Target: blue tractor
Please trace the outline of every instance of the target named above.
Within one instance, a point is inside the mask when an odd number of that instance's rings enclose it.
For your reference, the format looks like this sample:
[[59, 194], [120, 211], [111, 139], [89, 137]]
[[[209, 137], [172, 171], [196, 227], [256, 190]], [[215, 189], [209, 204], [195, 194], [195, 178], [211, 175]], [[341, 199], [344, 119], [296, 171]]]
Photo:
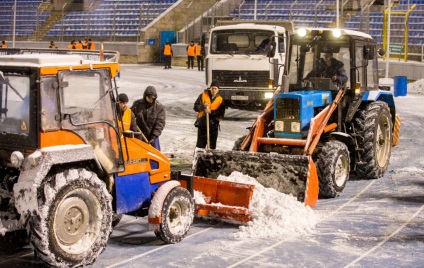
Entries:
[[288, 55], [284, 69], [285, 74], [282, 85], [276, 90], [273, 98], [253, 125], [247, 135], [236, 141], [234, 150], [230, 152], [211, 150], [197, 155], [194, 167], [194, 174], [210, 177], [229, 173], [236, 170], [254, 177], [264, 185], [295, 196], [309, 205], [315, 205], [318, 195], [322, 197], [336, 197], [342, 192], [351, 174], [364, 179], [376, 179], [383, 176], [388, 167], [392, 148], [398, 144], [400, 132], [400, 116], [396, 114], [394, 98], [391, 92], [379, 88], [378, 67], [377, 58], [384, 53], [370, 35], [357, 31], [334, 29], [312, 28], [299, 30], [291, 35], [287, 51]]

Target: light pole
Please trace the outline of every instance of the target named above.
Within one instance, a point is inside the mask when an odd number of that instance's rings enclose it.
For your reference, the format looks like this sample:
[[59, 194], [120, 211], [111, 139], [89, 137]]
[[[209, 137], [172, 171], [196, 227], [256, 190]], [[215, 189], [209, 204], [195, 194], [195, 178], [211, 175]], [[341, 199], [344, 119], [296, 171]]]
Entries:
[[386, 50], [387, 48], [386, 55], [386, 65], [385, 78], [388, 78], [389, 68], [390, 49], [390, 31], [391, 13], [391, 0], [387, 0], [386, 2], [388, 7], [387, 28], [386, 27], [387, 32], [387, 36], [386, 34], [387, 40], [387, 45]]
[[13, 18], [14, 16], [13, 23], [13, 32], [12, 43], [12, 47], [15, 48], [15, 38], [16, 30], [15, 32], [16, 28], [16, 14], [17, 4], [17, 0], [15, 0], [14, 3], [13, 9], [14, 13]]

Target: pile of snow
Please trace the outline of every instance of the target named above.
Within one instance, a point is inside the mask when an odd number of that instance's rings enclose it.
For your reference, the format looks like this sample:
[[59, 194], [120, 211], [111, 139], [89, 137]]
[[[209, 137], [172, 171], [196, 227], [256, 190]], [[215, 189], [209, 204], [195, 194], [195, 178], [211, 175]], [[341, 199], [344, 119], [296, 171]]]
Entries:
[[219, 176], [218, 179], [235, 182], [253, 184], [255, 188], [250, 206], [252, 220], [245, 226], [240, 226], [239, 230], [234, 236], [239, 239], [248, 238], [275, 237], [277, 236], [298, 235], [310, 233], [315, 227], [318, 221], [318, 217], [311, 208], [298, 201], [291, 195], [281, 193], [272, 188], [267, 188], [260, 184], [253, 178], [238, 172], [233, 172], [229, 177]]
[[422, 94], [424, 94], [424, 79], [420, 79], [420, 80], [415, 81], [417, 82], [409, 83], [407, 86], [407, 93]]

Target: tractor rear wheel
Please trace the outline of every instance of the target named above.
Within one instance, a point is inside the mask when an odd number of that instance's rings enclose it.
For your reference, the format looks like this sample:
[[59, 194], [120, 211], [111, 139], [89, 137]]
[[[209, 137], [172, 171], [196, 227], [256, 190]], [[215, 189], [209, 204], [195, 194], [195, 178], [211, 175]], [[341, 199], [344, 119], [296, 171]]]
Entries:
[[356, 163], [356, 174], [362, 178], [369, 179], [376, 179], [383, 176], [388, 167], [392, 146], [392, 129], [393, 129], [390, 111], [387, 104], [381, 101], [377, 101], [367, 105], [365, 108], [359, 111], [359, 115], [355, 120], [355, 125], [359, 135], [358, 142], [358, 146], [363, 149], [360, 153], [360, 162]]
[[51, 266], [64, 267], [84, 266], [93, 263], [106, 246], [111, 231], [112, 213], [111, 195], [107, 191], [106, 186], [95, 173], [82, 169], [71, 169], [56, 174], [48, 178], [40, 192], [41, 197], [38, 201], [39, 213], [31, 218], [31, 242], [34, 247], [37, 256], [43, 261]]
[[156, 236], [160, 239], [164, 241], [165, 243], [172, 244], [180, 242], [187, 234], [190, 228], [193, 221], [194, 215], [194, 202], [192, 197], [188, 190], [181, 187], [176, 187], [169, 192], [164, 201], [161, 214], [162, 222], [159, 227], [159, 231], [155, 232]]
[[319, 183], [319, 192], [322, 197], [326, 197], [331, 198], [338, 196], [343, 190], [349, 178], [350, 162], [349, 152], [347, 146], [342, 142], [333, 140], [326, 143], [323, 147], [318, 159], [317, 164]]

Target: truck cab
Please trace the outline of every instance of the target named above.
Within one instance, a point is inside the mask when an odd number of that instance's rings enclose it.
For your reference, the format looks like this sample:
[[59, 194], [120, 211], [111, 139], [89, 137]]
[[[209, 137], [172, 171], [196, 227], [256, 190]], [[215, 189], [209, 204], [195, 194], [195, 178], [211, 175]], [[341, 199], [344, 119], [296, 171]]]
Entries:
[[218, 22], [222, 25], [212, 29], [209, 34], [209, 43], [208, 52], [206, 58], [206, 84], [209, 86], [212, 80], [218, 80], [220, 83], [220, 94], [224, 99], [227, 108], [232, 108], [248, 110], [259, 110], [264, 108], [267, 102], [271, 99], [276, 88], [281, 83], [282, 69], [285, 61], [286, 45], [288, 33], [293, 31], [293, 24], [288, 22], [273, 22], [245, 21], [242, 23], [235, 21], [229, 22]]

